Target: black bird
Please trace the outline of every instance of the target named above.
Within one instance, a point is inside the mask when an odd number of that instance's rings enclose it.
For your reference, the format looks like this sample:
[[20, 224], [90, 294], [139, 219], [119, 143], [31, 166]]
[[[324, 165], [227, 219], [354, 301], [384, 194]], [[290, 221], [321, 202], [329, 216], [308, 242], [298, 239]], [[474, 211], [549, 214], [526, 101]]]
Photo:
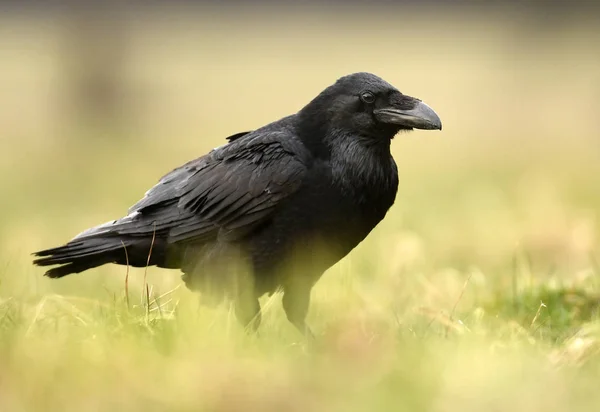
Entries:
[[165, 175], [140, 201], [131, 207], [127, 216], [87, 230], [63, 246], [37, 252], [34, 264], [42, 266], [61, 265], [46, 271], [46, 277], [58, 278], [109, 263], [139, 267], [148, 265], [181, 270], [183, 280], [189, 288], [220, 299], [227, 298], [234, 300], [236, 315], [241, 323], [255, 330], [260, 323], [259, 296], [283, 290], [283, 306], [289, 321], [305, 334], [312, 334], [305, 322], [312, 287], [325, 271], [355, 248], [384, 217], [394, 202], [398, 185], [397, 167], [390, 153], [390, 142], [399, 131], [417, 129], [442, 129], [441, 121], [436, 113], [419, 99], [405, 95], [384, 80], [370, 73], [354, 73], [338, 79], [298, 112], [250, 132], [239, 133], [228, 138], [229, 142]]

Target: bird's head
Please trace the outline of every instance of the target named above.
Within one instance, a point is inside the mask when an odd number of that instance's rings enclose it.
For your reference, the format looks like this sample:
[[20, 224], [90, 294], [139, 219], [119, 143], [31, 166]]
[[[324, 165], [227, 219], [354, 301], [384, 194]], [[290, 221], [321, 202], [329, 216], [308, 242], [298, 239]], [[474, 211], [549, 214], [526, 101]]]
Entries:
[[320, 93], [317, 97], [301, 110], [300, 114], [306, 121], [320, 126], [325, 133], [345, 132], [375, 141], [389, 141], [401, 130], [424, 129], [429, 130], [441, 130], [442, 126], [440, 118], [433, 110], [419, 99], [403, 94], [396, 88], [379, 77], [369, 73], [355, 73], [343, 77]]

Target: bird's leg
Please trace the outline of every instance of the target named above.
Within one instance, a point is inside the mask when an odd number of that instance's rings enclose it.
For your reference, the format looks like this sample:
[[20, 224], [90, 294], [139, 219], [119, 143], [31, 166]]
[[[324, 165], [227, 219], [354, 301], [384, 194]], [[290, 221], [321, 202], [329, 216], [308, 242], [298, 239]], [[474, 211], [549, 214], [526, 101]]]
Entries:
[[288, 319], [305, 337], [314, 338], [314, 334], [306, 323], [305, 319], [307, 315], [310, 301], [310, 296], [312, 285], [311, 283], [299, 281], [295, 281], [284, 284], [284, 293], [282, 301], [283, 307]]

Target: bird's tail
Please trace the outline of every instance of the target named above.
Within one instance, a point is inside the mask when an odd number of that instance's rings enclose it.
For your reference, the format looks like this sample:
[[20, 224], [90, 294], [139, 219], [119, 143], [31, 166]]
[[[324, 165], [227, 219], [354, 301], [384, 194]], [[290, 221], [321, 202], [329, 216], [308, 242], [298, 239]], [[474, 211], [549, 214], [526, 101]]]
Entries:
[[165, 241], [159, 238], [143, 236], [122, 236], [110, 231], [100, 230], [101, 226], [85, 232], [64, 245], [36, 252], [32, 254], [38, 258], [32, 262], [38, 266], [47, 266], [60, 265], [45, 272], [45, 276], [52, 278], [59, 278], [73, 273], [77, 273], [109, 263], [113, 263], [138, 267], [143, 267], [147, 265], [161, 265], [164, 261], [166, 246]]
[[47, 271], [45, 275], [52, 278], [59, 278], [74, 273], [78, 273], [108, 263], [117, 263], [125, 254], [125, 249], [127, 246], [122, 244], [118, 239], [102, 238], [89, 238], [85, 239], [72, 241], [63, 246], [47, 249], [34, 253], [38, 258], [33, 261], [34, 265], [43, 266], [61, 265]]

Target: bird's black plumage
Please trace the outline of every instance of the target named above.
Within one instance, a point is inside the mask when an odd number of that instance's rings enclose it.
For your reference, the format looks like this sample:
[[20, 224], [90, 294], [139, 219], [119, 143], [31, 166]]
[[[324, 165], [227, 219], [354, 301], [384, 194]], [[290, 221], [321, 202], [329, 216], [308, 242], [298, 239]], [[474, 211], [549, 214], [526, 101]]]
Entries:
[[255, 130], [230, 136], [227, 143], [165, 175], [140, 201], [131, 207], [127, 216], [85, 231], [63, 246], [37, 252], [34, 264], [42, 266], [59, 265], [45, 272], [48, 277], [57, 278], [109, 263], [128, 264], [137, 267], [149, 265], [181, 269], [187, 286], [217, 297], [227, 296], [235, 300], [237, 317], [245, 324], [258, 326], [260, 319], [259, 296], [281, 288], [284, 292], [283, 305], [289, 320], [303, 332], [308, 331], [304, 321], [308, 308], [311, 288], [324, 272], [358, 245], [383, 218], [394, 202], [398, 184], [397, 168], [390, 152], [391, 139], [401, 130], [422, 129], [441, 129], [441, 122], [433, 111], [418, 99], [405, 95], [377, 76], [367, 73], [356, 73], [341, 78], [321, 93], [297, 113]]

